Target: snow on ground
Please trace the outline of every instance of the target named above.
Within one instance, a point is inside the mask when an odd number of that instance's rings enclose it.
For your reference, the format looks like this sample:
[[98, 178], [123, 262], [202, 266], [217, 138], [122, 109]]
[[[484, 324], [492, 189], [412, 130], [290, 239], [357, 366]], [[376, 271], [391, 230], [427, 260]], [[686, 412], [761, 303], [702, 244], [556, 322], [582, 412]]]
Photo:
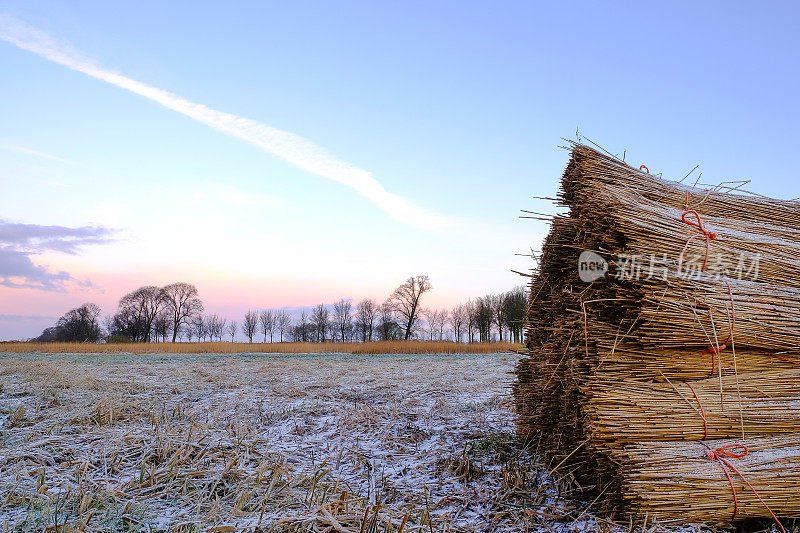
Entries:
[[0, 355], [0, 526], [5, 531], [76, 531], [80, 530], [175, 531], [403, 531], [523, 531], [592, 529], [601, 525], [566, 501], [557, 498], [545, 475], [515, 439], [510, 389], [516, 357], [508, 354], [473, 355], [155, 355]]

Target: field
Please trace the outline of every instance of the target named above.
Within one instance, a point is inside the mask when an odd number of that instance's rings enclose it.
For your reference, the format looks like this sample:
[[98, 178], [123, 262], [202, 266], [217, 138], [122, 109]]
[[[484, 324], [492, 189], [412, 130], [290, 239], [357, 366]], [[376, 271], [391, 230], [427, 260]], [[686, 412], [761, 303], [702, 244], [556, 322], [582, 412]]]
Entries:
[[336, 531], [343, 532], [520, 531], [581, 529], [600, 525], [585, 512], [556, 497], [557, 489], [514, 435], [513, 410], [509, 389], [517, 356], [507, 353], [476, 355], [312, 355], [114, 354], [84, 355], [0, 354], [0, 526], [5, 531]]
[[205, 342], [183, 343], [121, 343], [117, 344], [67, 343], [0, 342], [0, 353], [41, 353], [64, 354], [87, 353], [127, 353], [140, 354], [165, 353], [210, 354], [263, 353], [292, 353], [299, 354], [322, 353], [379, 354], [414, 354], [497, 353], [512, 350], [521, 346], [506, 342], [482, 343], [459, 343], [447, 341], [375, 341], [360, 343], [335, 343], [331, 342], [319, 343], [285, 342], [263, 343]]

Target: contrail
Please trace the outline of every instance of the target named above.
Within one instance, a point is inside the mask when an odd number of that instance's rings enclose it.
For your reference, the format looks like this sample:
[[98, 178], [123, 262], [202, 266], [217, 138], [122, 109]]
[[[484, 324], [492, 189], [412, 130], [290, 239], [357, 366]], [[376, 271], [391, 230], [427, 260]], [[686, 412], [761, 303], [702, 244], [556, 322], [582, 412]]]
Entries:
[[224, 133], [240, 138], [309, 172], [340, 183], [353, 189], [374, 203], [398, 221], [413, 226], [428, 229], [441, 229], [457, 225], [454, 219], [422, 208], [395, 194], [388, 191], [374, 178], [370, 172], [336, 158], [312, 142], [295, 134], [274, 128], [256, 121], [213, 109], [201, 104], [192, 102], [171, 93], [101, 68], [69, 46], [56, 41], [47, 34], [7, 14], [0, 14], [0, 39], [71, 69], [135, 93]]

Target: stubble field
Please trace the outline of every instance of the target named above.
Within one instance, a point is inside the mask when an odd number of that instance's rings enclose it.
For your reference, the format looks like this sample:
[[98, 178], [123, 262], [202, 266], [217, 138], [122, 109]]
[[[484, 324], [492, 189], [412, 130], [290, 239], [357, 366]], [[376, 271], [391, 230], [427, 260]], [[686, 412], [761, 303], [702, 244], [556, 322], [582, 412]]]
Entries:
[[341, 532], [428, 531], [533, 531], [592, 527], [592, 518], [555, 496], [556, 488], [515, 436], [510, 388], [515, 354], [447, 355], [166, 355], [82, 355], [0, 354], [0, 527], [5, 531], [337, 531]]

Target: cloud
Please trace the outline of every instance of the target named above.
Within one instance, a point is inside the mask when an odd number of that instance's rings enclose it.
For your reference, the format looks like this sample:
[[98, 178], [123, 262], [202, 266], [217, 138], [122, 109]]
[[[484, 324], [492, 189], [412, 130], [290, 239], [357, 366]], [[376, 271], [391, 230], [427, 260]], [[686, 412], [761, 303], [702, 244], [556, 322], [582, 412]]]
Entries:
[[426, 229], [439, 229], [455, 227], [457, 223], [454, 219], [417, 206], [406, 199], [388, 191], [373, 177], [372, 173], [337, 158], [312, 142], [302, 137], [255, 121], [217, 110], [189, 101], [171, 93], [101, 68], [68, 45], [57, 42], [47, 34], [20, 21], [9, 15], [0, 14], [0, 38], [16, 46], [74, 70], [137, 94], [231, 136], [237, 137], [309, 172], [334, 181], [353, 189], [402, 223]]
[[89, 226], [74, 228], [52, 225], [40, 225], [8, 222], [0, 218], [0, 245], [5, 245], [37, 253], [48, 251], [55, 251], [70, 254], [76, 254], [79, 248], [87, 245], [107, 243], [116, 231], [105, 227]]
[[93, 287], [89, 280], [78, 280], [65, 271], [52, 271], [45, 267], [34, 263], [31, 256], [51, 251], [70, 254], [76, 254], [81, 247], [109, 242], [115, 231], [107, 228], [88, 226], [75, 228], [16, 223], [0, 220], [0, 286], [16, 288], [29, 288], [52, 291], [63, 291], [68, 284], [72, 284], [84, 287]]
[[54, 291], [62, 291], [66, 282], [78, 282], [68, 273], [63, 271], [53, 272], [48, 270], [44, 267], [35, 265], [30, 258], [31, 253], [0, 246], [0, 285], [13, 288], [31, 288]]

